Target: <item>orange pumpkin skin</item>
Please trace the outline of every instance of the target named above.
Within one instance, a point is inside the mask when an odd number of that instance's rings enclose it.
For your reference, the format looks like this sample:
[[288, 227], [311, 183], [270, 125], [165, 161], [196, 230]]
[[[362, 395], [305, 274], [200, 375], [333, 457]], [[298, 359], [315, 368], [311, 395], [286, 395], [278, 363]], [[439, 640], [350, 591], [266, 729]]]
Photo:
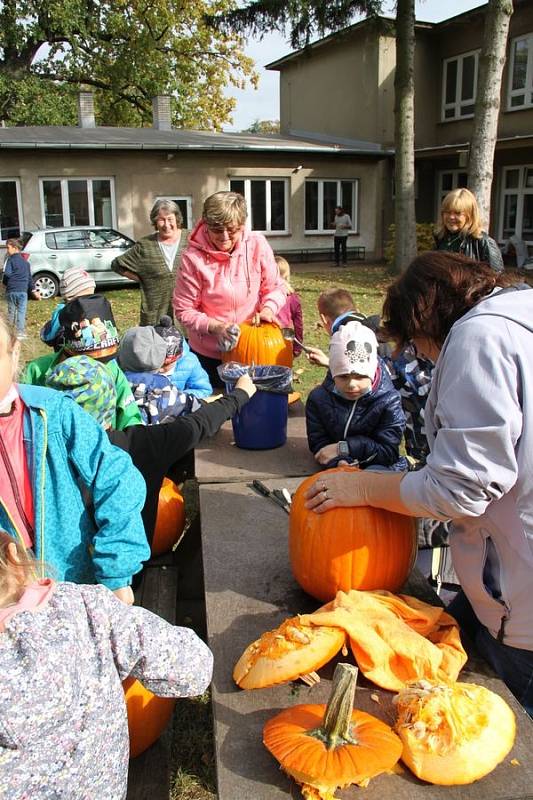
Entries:
[[[294, 495], [290, 514], [289, 537], [290, 562], [294, 578], [308, 594], [324, 602], [332, 600], [339, 591], [384, 589], [395, 593], [400, 590], [411, 570], [416, 558], [417, 544], [415, 522], [413, 518], [371, 507], [340, 507], [318, 514], [305, 508], [304, 492], [321, 476], [313, 475], [303, 481]], [[347, 471], [345, 466], [320, 473], [326, 478], [334, 472]]]
[[175, 698], [165, 698], [156, 696], [148, 690], [135, 678], [129, 677], [123, 681], [127, 713], [130, 744], [130, 758], [134, 758], [142, 753], [158, 739], [171, 719], [176, 701]]
[[292, 367], [293, 359], [292, 343], [283, 338], [280, 328], [272, 323], [263, 323], [258, 326], [245, 322], [240, 324], [240, 335], [236, 347], [230, 351], [221, 355], [224, 362], [233, 361], [247, 365], [278, 365]]
[[170, 551], [179, 538], [184, 529], [185, 521], [185, 509], [183, 497], [174, 483], [165, 477], [159, 495], [157, 517], [151, 549], [152, 555], [156, 556]]

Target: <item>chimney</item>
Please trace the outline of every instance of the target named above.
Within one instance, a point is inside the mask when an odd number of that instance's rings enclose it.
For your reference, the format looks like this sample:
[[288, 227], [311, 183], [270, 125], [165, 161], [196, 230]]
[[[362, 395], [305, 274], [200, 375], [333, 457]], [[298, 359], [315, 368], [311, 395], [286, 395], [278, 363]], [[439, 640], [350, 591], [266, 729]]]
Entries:
[[153, 122], [153, 129], [168, 131], [172, 129], [171, 116], [171, 97], [168, 95], [157, 95], [152, 100]]
[[78, 126], [82, 128], [96, 128], [94, 109], [94, 102], [93, 93], [89, 91], [78, 93]]

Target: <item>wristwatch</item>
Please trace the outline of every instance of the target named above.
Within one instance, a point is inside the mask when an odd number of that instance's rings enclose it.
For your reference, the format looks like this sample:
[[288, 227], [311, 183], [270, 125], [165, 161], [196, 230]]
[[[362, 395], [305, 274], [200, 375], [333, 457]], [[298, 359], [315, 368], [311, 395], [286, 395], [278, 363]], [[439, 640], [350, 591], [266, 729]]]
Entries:
[[343, 440], [338, 442], [338, 456], [341, 458], [350, 458], [350, 451], [348, 443]]

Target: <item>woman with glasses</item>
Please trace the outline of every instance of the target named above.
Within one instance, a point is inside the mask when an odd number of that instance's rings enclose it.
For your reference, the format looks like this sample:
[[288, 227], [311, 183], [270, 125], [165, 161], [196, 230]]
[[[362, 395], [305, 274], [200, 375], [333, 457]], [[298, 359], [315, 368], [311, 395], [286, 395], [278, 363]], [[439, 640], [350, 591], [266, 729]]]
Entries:
[[158, 325], [161, 318], [166, 315], [172, 316], [172, 294], [182, 253], [186, 244], [186, 231], [182, 230], [183, 218], [178, 205], [173, 200], [161, 199], [155, 202], [150, 213], [150, 221], [156, 232], [142, 238], [131, 248], [112, 262], [112, 268], [115, 272], [139, 283], [141, 295], [140, 326]]
[[217, 370], [221, 362], [221, 353], [231, 348], [236, 341], [236, 325], [252, 319], [257, 325], [262, 321], [271, 323], [286, 300], [286, 294], [272, 250], [263, 235], [245, 228], [247, 213], [244, 197], [236, 192], [220, 191], [205, 199], [202, 217], [192, 232], [187, 247], [182, 256], [181, 267], [175, 286], [173, 302], [176, 317], [187, 330], [190, 345], [209, 375], [212, 385], [221, 385]]

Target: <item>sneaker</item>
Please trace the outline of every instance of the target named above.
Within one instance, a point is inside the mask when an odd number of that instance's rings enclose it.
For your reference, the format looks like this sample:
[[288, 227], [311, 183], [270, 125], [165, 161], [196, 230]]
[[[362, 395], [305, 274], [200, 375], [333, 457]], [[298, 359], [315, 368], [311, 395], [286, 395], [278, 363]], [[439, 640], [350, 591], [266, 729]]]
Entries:
[[17, 339], [20, 340], [25, 340], [29, 337], [25, 334], [23, 333], [18, 333], [17, 335]]

